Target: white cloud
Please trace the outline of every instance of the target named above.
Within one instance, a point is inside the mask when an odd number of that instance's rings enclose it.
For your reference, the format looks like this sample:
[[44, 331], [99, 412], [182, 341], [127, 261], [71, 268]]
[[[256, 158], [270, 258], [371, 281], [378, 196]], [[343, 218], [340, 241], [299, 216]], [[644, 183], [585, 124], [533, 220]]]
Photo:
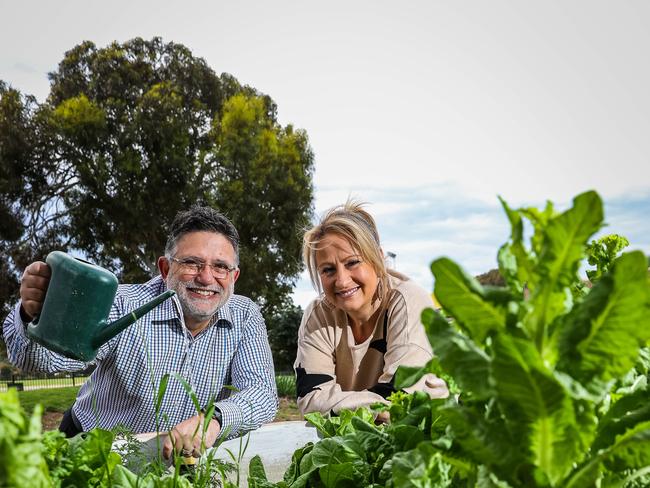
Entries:
[[[501, 195], [510, 205], [542, 205], [547, 198], [564, 208], [576, 194], [591, 188], [600, 192], [608, 206], [606, 231], [626, 234], [634, 245], [650, 253], [650, 160], [650, 64], [650, 3], [640, 0], [613, 3], [603, 0], [520, 2], [506, 0], [457, 2], [414, 0], [407, 4], [370, 0], [297, 3], [285, 0], [273, 2], [220, 2], [193, 0], [182, 3], [160, 0], [98, 2], [25, 0], [4, 5], [0, 44], [0, 78], [43, 101], [48, 93], [47, 72], [55, 70], [65, 51], [87, 39], [101, 46], [139, 36], [183, 43], [219, 73], [226, 72], [270, 95], [277, 102], [280, 121], [307, 130], [315, 155], [316, 214], [351, 197], [366, 201], [378, 223], [385, 247], [397, 253], [398, 266], [425, 286], [430, 286], [429, 262], [440, 254], [449, 254], [473, 274], [494, 266], [497, 247], [508, 237], [508, 226], [496, 196]], [[301, 278], [295, 300], [303, 305], [315, 292]]]

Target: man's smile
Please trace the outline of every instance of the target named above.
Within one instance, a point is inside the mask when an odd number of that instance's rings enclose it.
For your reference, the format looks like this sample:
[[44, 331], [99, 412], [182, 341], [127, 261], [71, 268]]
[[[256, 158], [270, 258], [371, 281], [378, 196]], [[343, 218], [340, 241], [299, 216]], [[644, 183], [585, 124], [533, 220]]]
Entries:
[[222, 290], [217, 290], [201, 288], [187, 287], [186, 287], [188, 291], [202, 296], [209, 297], [221, 293]]

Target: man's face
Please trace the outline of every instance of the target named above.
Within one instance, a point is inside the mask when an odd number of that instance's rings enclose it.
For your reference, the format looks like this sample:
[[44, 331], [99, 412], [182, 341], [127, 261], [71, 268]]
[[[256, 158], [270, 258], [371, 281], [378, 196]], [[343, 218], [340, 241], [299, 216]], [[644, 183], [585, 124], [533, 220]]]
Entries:
[[[177, 294], [182, 307], [185, 323], [189, 330], [195, 333], [203, 329], [209, 322], [218, 309], [225, 304], [234, 291], [234, 284], [239, 275], [239, 269], [233, 269], [236, 265], [235, 252], [231, 243], [221, 234], [204, 231], [199, 231], [186, 234], [179, 240], [172, 261], [162, 256], [158, 263], [163, 278], [166, 282], [168, 289], [174, 290]], [[234, 270], [226, 273], [225, 277], [216, 277], [219, 273], [213, 269], [210, 265], [216, 268], [226, 268]], [[198, 272], [195, 263], [204, 264]]]

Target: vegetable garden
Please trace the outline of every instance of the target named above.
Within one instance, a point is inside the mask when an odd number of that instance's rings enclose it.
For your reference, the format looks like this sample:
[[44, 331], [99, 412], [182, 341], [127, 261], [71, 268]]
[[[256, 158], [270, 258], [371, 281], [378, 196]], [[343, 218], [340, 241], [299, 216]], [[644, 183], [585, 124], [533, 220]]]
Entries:
[[[307, 417], [324, 437], [297, 450], [282, 481], [267, 481], [260, 458], [252, 458], [247, 485], [260, 488], [343, 487], [635, 487], [650, 486], [650, 389], [647, 381], [650, 368], [650, 282], [647, 257], [639, 251], [620, 254], [623, 240], [614, 236], [590, 242], [603, 225], [603, 204], [595, 191], [577, 195], [571, 208], [559, 214], [550, 203], [543, 209], [528, 208], [514, 209], [501, 201], [512, 228], [509, 239], [498, 251], [499, 268], [508, 286], [496, 288], [482, 286], [448, 258], [436, 259], [431, 266], [435, 279], [435, 295], [443, 308], [442, 313], [426, 310], [422, 318], [436, 357], [422, 369], [399, 368], [390, 407], [376, 406], [374, 410], [389, 409], [391, 423], [375, 426], [373, 410], [343, 411], [337, 418], [308, 413]], [[226, 488], [237, 482], [224, 474], [233, 467], [210, 458], [193, 472], [183, 473], [179, 461], [171, 471], [152, 469], [137, 475], [128, 469], [128, 456], [110, 451], [114, 433], [97, 430], [67, 441], [54, 431], [41, 435], [38, 409], [30, 419], [21, 412], [14, 391], [0, 396], [0, 485], [18, 486], [211, 486], [216, 476]], [[409, 396], [399, 391], [429, 371], [445, 378], [454, 394], [449, 398], [432, 400], [420, 392]], [[591, 288], [579, 278], [581, 263], [589, 255]]]

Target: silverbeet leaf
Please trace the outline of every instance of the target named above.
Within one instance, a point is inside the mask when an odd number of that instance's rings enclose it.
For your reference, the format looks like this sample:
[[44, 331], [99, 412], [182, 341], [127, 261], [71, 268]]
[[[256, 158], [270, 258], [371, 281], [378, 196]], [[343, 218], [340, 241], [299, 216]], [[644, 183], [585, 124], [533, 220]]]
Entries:
[[573, 463], [579, 458], [585, 447], [576, 420], [570, 396], [564, 387], [544, 365], [540, 356], [531, 341], [513, 338], [501, 333], [494, 338], [494, 355], [492, 375], [502, 413], [522, 435], [520, 454], [523, 458], [522, 463], [529, 462], [540, 469], [553, 485], [563, 478], [571, 471]]
[[461, 397], [468, 396], [475, 398], [487, 398], [495, 393], [489, 381], [490, 357], [473, 340], [458, 332], [444, 319], [438, 314], [424, 312], [422, 318], [429, 340], [432, 345], [437, 359], [443, 367], [444, 371], [450, 375], [461, 389]]
[[621, 255], [614, 263], [612, 269], [595, 284], [591, 291], [566, 319], [562, 327], [558, 343], [561, 360], [557, 367], [572, 375], [583, 383], [590, 386], [592, 390], [604, 388], [609, 381], [623, 376], [633, 367], [639, 355], [639, 348], [650, 339], [650, 314], [648, 314], [648, 304], [650, 300], [650, 289], [647, 284], [647, 263], [644, 254], [638, 251]]
[[573, 207], [548, 221], [541, 233], [543, 237], [537, 260], [538, 264], [533, 273], [529, 288], [531, 293], [530, 304], [530, 313], [525, 317], [523, 325], [531, 337], [535, 338], [536, 344], [544, 356], [553, 354], [546, 352], [547, 327], [559, 316], [569, 311], [571, 306], [570, 295], [570, 286], [577, 281], [577, 273], [589, 238], [600, 229], [603, 219], [602, 201], [596, 192], [590, 191], [577, 196], [573, 201]]
[[490, 331], [499, 330], [505, 327], [505, 312], [503, 308], [498, 308], [486, 300], [483, 287], [473, 278], [466, 273], [455, 263], [447, 258], [441, 258], [434, 261], [431, 265], [431, 269], [435, 277], [435, 295], [447, 313], [451, 315], [459, 326], [468, 333], [473, 340], [480, 343]]

